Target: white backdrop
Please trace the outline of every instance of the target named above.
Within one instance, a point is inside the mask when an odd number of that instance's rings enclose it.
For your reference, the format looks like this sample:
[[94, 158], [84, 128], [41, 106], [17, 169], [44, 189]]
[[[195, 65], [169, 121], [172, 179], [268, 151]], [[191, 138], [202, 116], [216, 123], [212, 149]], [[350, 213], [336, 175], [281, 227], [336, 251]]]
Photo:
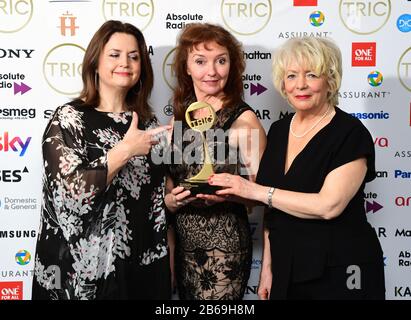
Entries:
[[[166, 123], [170, 115], [170, 101], [173, 78], [170, 68], [176, 36], [186, 22], [211, 22], [220, 24], [228, 29], [243, 43], [247, 66], [244, 76], [245, 100], [254, 107], [266, 130], [290, 109], [273, 88], [271, 82], [271, 52], [288, 38], [303, 35], [333, 38], [339, 45], [343, 54], [344, 73], [341, 91], [340, 107], [361, 119], [371, 132], [375, 141], [378, 179], [367, 185], [365, 202], [368, 220], [375, 228], [384, 249], [387, 299], [411, 299], [411, 187], [411, 148], [410, 144], [411, 124], [411, 0], [179, 0], [100, 0], [82, 1], [0, 0], [0, 299], [30, 299], [35, 247], [41, 204], [41, 135], [50, 115], [55, 108], [76, 96], [81, 88], [81, 63], [85, 48], [94, 32], [109, 18], [133, 23], [143, 31], [150, 48], [155, 77], [155, 86], [151, 101], [161, 122]], [[257, 209], [250, 217], [253, 231], [254, 253], [251, 276], [245, 298], [255, 300], [261, 257], [261, 209]]]

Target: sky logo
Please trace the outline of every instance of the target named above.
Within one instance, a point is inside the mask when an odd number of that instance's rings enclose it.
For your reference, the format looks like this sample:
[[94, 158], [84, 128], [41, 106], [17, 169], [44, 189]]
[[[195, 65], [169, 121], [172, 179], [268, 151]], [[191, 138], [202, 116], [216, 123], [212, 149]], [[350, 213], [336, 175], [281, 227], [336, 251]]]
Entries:
[[7, 152], [11, 150], [15, 152], [21, 151], [20, 152], [19, 156], [23, 157], [25, 153], [31, 140], [31, 137], [28, 137], [25, 142], [19, 137], [9, 137], [9, 132], [4, 132], [2, 137], [1, 135], [0, 137], [0, 151], [2, 151]]
[[324, 23], [325, 19], [325, 18], [324, 14], [320, 11], [315, 11], [310, 14], [309, 20], [312, 26], [318, 27], [322, 25]]
[[380, 86], [383, 82], [383, 74], [378, 71], [372, 71], [368, 76], [368, 82], [371, 86], [376, 87]]
[[402, 14], [397, 20], [397, 28], [402, 32], [406, 33], [411, 31], [411, 15], [409, 14]]

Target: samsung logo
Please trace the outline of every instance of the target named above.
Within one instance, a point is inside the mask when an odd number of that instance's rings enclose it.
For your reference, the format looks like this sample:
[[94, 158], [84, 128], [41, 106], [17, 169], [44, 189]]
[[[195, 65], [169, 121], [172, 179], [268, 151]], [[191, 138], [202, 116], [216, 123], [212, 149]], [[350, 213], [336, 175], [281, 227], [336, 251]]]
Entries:
[[36, 236], [36, 231], [34, 230], [1, 230], [0, 233], [0, 238], [35, 238]]

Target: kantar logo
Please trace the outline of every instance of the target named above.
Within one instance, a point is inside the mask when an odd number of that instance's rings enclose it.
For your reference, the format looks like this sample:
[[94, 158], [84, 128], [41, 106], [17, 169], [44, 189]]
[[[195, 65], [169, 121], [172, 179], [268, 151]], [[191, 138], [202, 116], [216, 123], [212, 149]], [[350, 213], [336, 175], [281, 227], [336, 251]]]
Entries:
[[399, 59], [397, 67], [397, 71], [398, 77], [402, 85], [409, 91], [411, 91], [411, 47], [407, 48], [409, 49], [406, 49]]
[[226, 26], [234, 33], [241, 35], [253, 35], [261, 31], [267, 25], [271, 18], [272, 10], [272, 5], [270, 0], [221, 0], [221, 10], [222, 18]]
[[82, 63], [85, 51], [86, 50], [77, 44], [69, 43], [65, 43], [56, 46], [49, 51], [43, 61], [43, 74], [49, 86], [54, 90], [63, 95], [76, 95], [80, 93], [82, 86], [82, 80], [81, 76], [82, 68]]
[[340, 18], [345, 27], [352, 32], [358, 34], [371, 34], [376, 32], [382, 28], [385, 25], [389, 18], [391, 13], [391, 0], [340, 0], [339, 11]]
[[138, 27], [141, 31], [145, 29], [151, 22], [153, 18], [154, 14], [154, 5], [152, 0], [104, 0], [102, 9], [105, 20], [118, 20], [130, 23]]
[[12, 33], [17, 32], [24, 28], [30, 21], [32, 17], [33, 13], [33, 5], [32, 0], [0, 0], [0, 33]]

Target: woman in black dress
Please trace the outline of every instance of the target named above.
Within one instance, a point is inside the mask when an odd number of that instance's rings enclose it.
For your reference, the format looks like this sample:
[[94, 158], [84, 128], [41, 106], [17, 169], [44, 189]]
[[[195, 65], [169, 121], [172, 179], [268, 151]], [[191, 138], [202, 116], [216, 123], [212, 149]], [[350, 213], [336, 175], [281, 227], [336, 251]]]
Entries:
[[[243, 297], [250, 273], [252, 250], [252, 245], [246, 207], [243, 202], [225, 201], [230, 199], [205, 194], [191, 195], [189, 191], [178, 185], [185, 180], [197, 174], [202, 167], [204, 162], [202, 142], [191, 149], [193, 140], [186, 141], [181, 137], [188, 136], [190, 129], [184, 120], [186, 108], [195, 101], [208, 102], [216, 112], [216, 122], [206, 135], [208, 150], [214, 162], [214, 171], [242, 175], [254, 180], [258, 164], [266, 143], [265, 132], [251, 108], [242, 100], [243, 88], [241, 77], [245, 67], [241, 46], [231, 34], [218, 25], [196, 23], [188, 25], [179, 37], [175, 55], [174, 67], [177, 83], [174, 93], [174, 155], [172, 159], [182, 158], [181, 164], [176, 162], [170, 166], [168, 190], [165, 201], [173, 219], [176, 238], [175, 271], [180, 299], [237, 300]], [[192, 118], [200, 119], [205, 117], [204, 109], [199, 109], [192, 114]], [[191, 163], [189, 158], [192, 153], [201, 155]], [[196, 133], [191, 131], [194, 140], [201, 141]], [[255, 149], [247, 151], [247, 144]], [[214, 137], [210, 132], [217, 133]]]
[[258, 294], [263, 299], [384, 299], [385, 295], [383, 254], [376, 234], [367, 221], [364, 206], [364, 185], [375, 178], [375, 157], [373, 141], [369, 132], [361, 122], [337, 107], [342, 70], [340, 49], [330, 40], [315, 38], [294, 38], [277, 51], [273, 63], [273, 76], [275, 86], [297, 112], [272, 124], [268, 136], [267, 148], [261, 161], [256, 183], [225, 174], [213, 176], [209, 184], [225, 187], [216, 194], [225, 195], [235, 195], [267, 204], [269, 209], [265, 216], [264, 251]]
[[164, 200], [165, 180], [165, 168], [153, 163], [148, 152], [158, 152], [163, 146], [155, 140], [154, 136], [166, 128], [159, 127], [147, 101], [153, 85], [153, 74], [144, 38], [141, 32], [130, 24], [108, 20], [94, 35], [85, 53], [82, 72], [84, 88], [79, 98], [57, 109], [45, 130], [42, 143], [44, 163], [43, 186], [43, 202], [40, 231], [37, 243], [32, 299], [166, 299], [170, 297], [170, 275]]

